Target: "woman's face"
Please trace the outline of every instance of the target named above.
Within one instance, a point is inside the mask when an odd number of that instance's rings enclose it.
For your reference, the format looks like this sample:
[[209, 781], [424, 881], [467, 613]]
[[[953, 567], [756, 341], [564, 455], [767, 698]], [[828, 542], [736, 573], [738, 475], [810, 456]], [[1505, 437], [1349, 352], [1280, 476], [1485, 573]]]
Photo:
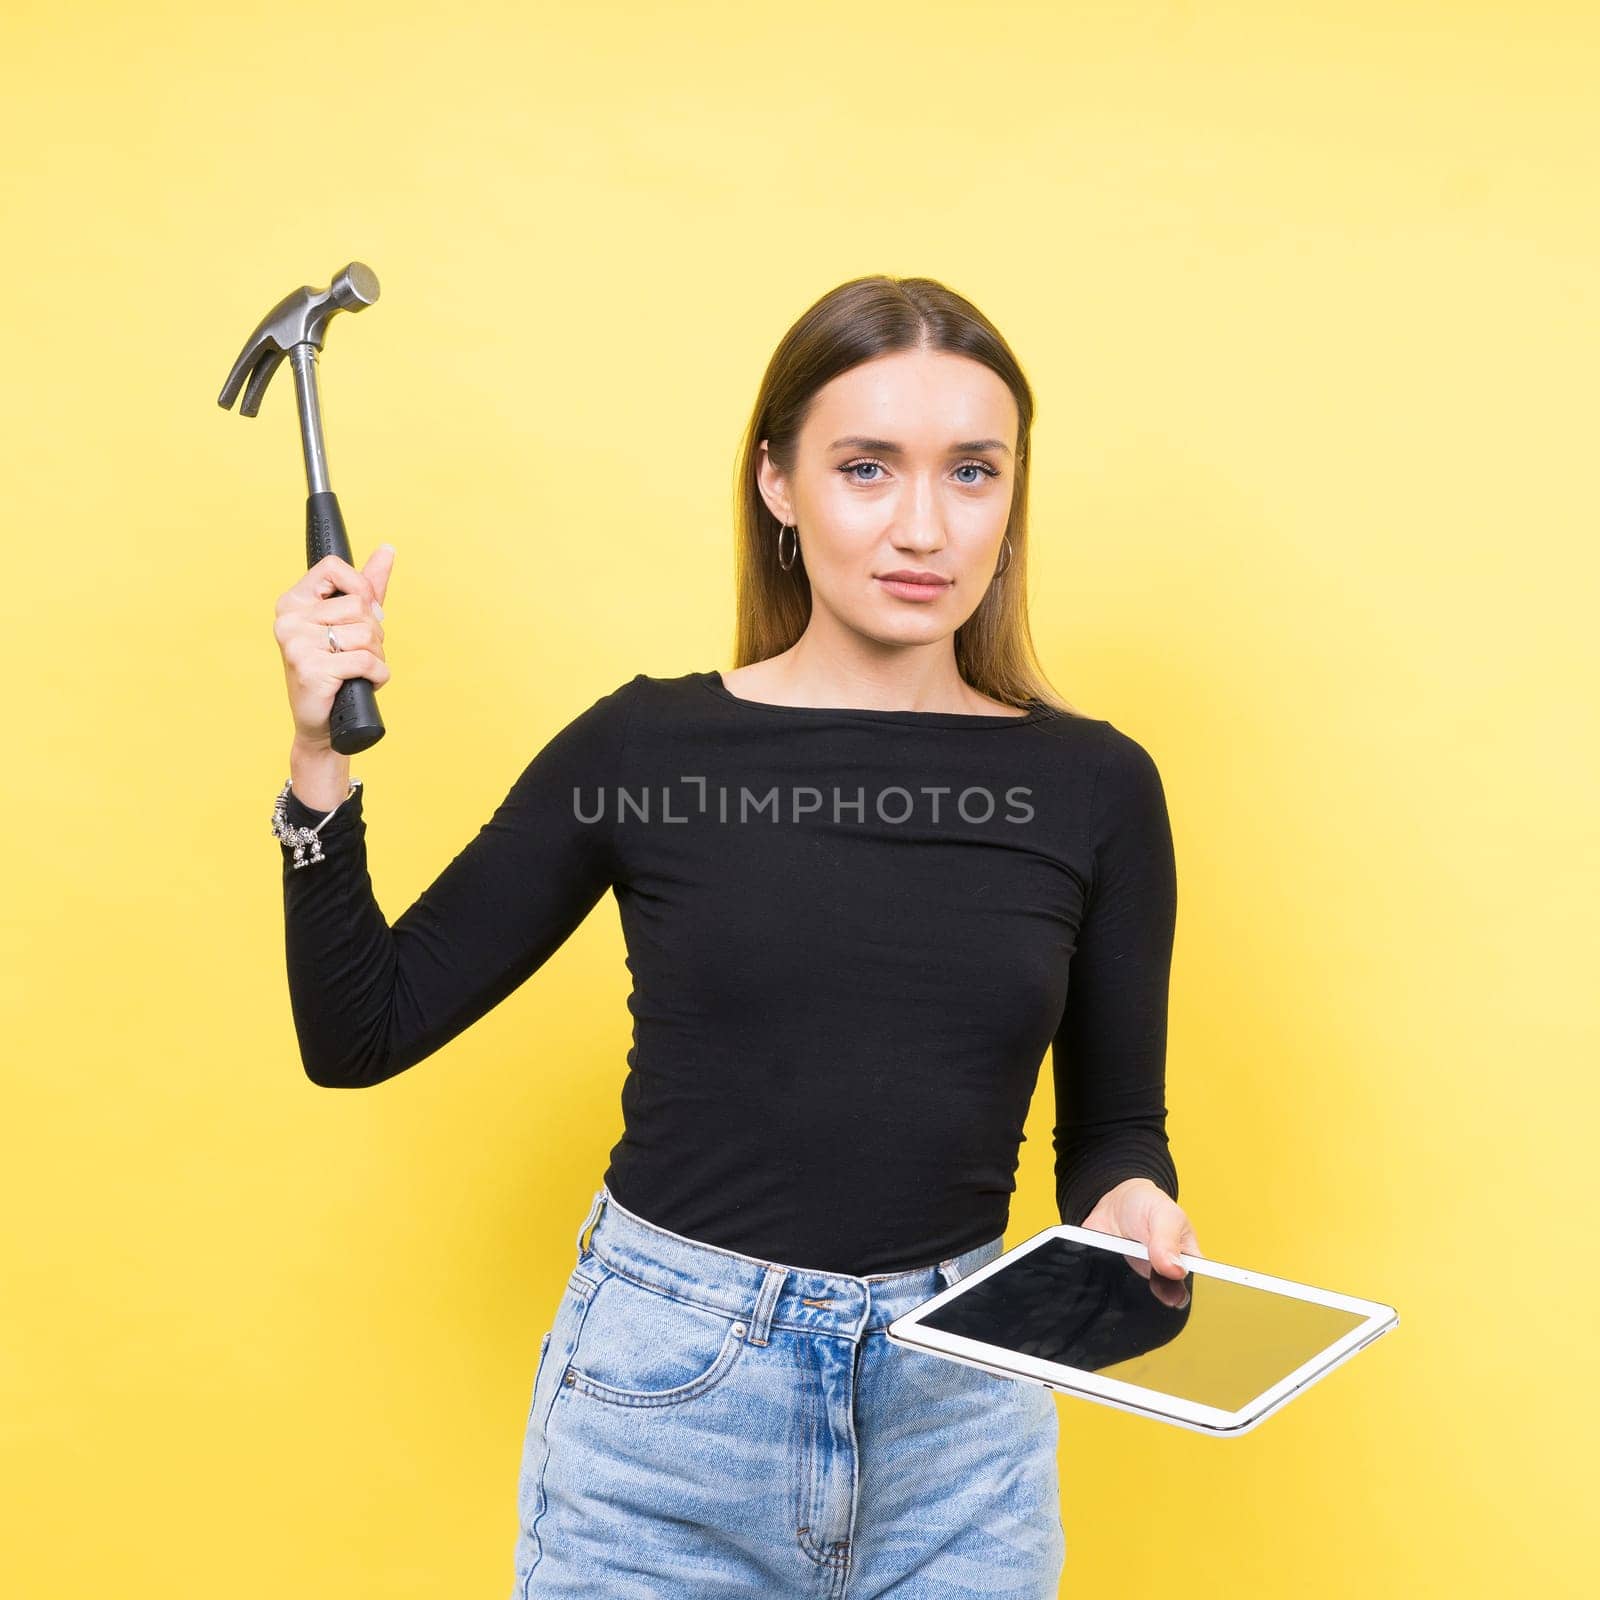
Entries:
[[[818, 391], [799, 437], [793, 471], [786, 477], [777, 471], [762, 441], [758, 480], [769, 510], [796, 530], [813, 600], [854, 630], [885, 643], [926, 643], [953, 633], [979, 605], [1001, 557], [1013, 496], [1019, 412], [1008, 387], [988, 366], [963, 356], [916, 348], [871, 360], [843, 373]], [[896, 572], [933, 575], [934, 584], [896, 582]], [[787, 557], [795, 535], [784, 534], [781, 552]]]

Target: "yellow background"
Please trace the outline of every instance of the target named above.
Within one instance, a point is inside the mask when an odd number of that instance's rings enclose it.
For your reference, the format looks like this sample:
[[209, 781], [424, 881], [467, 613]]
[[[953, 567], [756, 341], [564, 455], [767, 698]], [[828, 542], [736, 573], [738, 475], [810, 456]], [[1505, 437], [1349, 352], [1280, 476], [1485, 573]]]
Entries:
[[[392, 920], [472, 834], [538, 744], [627, 677], [731, 666], [730, 482], [736, 441], [774, 341], [817, 294], [864, 271], [935, 275], [978, 301], [1015, 346], [1037, 391], [1032, 620], [1052, 680], [1150, 748], [1166, 780], [1181, 876], [1170, 1046], [1173, 1151], [1205, 1254], [1395, 1303], [1402, 1327], [1242, 1440], [1224, 1442], [1061, 1399], [1067, 1595], [1322, 1596], [1587, 1592], [1595, 1374], [1595, 503], [1597, 14], [1578, 4], [536, 6], [339, 7], [279, 4], [10, 7], [0, 30], [4, 157], [5, 835], [4, 1305], [0, 1365], [5, 1590], [19, 1596], [494, 1597], [510, 1588], [516, 1469], [534, 1359], [619, 1125], [627, 972], [610, 898], [528, 986], [421, 1068], [368, 1093], [319, 1091], [301, 1075], [283, 976], [279, 851], [266, 828], [291, 737], [271, 608], [303, 567], [303, 475], [287, 365], [252, 422], [215, 403], [240, 343], [277, 298], [361, 258], [383, 282], [379, 306], [333, 324], [321, 366], [331, 466], [359, 559], [393, 540], [384, 744], [363, 757], [373, 877]], [[1051, 1223], [1048, 1073], [1029, 1124], [1009, 1239]]]

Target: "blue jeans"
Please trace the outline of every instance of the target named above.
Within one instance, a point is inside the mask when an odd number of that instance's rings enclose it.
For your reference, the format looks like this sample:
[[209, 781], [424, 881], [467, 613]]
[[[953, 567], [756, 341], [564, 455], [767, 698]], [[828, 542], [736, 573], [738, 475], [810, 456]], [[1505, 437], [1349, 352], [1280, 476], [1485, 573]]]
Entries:
[[937, 1266], [866, 1278], [791, 1267], [717, 1248], [662, 1229], [623, 1209], [601, 1186], [577, 1235], [577, 1260], [540, 1351], [522, 1454], [513, 1600], [572, 1595], [618, 1600], [748, 1600], [754, 1596], [913, 1600], [1053, 1600], [1066, 1554], [1056, 1457], [1059, 1424], [1051, 1392], [889, 1342], [884, 1325], [1003, 1251], [999, 1237]]

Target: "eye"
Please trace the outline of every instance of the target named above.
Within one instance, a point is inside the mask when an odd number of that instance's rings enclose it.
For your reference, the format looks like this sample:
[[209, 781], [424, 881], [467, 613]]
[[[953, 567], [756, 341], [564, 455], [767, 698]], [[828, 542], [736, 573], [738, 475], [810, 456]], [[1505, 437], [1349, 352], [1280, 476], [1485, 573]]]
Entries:
[[[854, 483], [877, 483], [880, 479], [855, 476], [862, 469], [874, 469], [883, 470], [881, 462], [864, 458], [846, 464], [838, 469], [842, 474], [850, 476]], [[969, 460], [954, 468], [957, 473], [974, 469], [992, 479], [1001, 476], [998, 469], [984, 462]], [[978, 479], [960, 479], [964, 486], [976, 486]]]

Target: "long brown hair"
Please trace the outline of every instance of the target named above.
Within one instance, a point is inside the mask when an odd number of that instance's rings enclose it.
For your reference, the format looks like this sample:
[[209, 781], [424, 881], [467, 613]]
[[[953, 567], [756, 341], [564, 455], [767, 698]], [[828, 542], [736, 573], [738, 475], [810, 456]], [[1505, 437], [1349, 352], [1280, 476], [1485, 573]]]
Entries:
[[919, 347], [970, 357], [993, 370], [1011, 390], [1019, 415], [1014, 491], [1007, 530], [1011, 553], [970, 618], [955, 631], [956, 668], [966, 683], [992, 699], [1021, 708], [1036, 700], [1067, 714], [1084, 715], [1052, 688], [1036, 656], [1027, 615], [1029, 441], [1034, 413], [1033, 394], [1019, 363], [999, 332], [973, 303], [934, 279], [875, 275], [847, 281], [818, 299], [787, 331], [769, 361], [740, 450], [735, 498], [736, 540], [736, 668], [788, 650], [801, 636], [811, 614], [811, 592], [802, 552], [786, 572], [777, 561], [778, 524], [761, 495], [757, 479], [759, 444], [767, 439], [772, 460], [785, 474], [793, 471], [798, 437], [815, 393], [838, 375], [872, 358]]

